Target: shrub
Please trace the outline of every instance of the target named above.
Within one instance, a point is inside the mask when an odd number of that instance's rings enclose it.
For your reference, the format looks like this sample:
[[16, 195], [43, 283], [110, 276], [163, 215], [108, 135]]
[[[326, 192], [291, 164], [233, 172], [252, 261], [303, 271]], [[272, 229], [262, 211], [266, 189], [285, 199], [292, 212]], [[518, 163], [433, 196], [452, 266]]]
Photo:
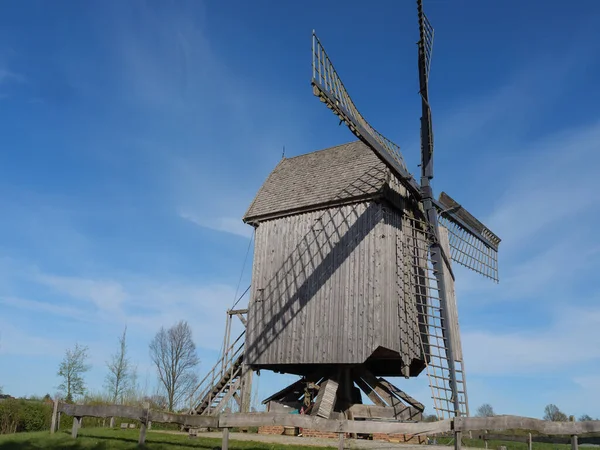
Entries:
[[52, 405], [43, 402], [20, 399], [7, 399], [0, 401], [0, 434], [5, 434], [26, 431], [36, 431], [49, 430], [51, 421], [52, 411]]

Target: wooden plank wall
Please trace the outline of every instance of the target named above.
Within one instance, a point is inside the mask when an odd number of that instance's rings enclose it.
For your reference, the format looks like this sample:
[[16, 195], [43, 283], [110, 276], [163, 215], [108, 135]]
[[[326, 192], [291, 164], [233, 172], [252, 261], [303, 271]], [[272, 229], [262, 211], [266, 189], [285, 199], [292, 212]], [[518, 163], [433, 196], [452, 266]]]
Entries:
[[348, 364], [364, 362], [379, 345], [398, 352], [409, 361], [421, 352], [416, 326], [406, 324], [406, 312], [402, 310], [405, 301], [403, 287], [398, 285], [398, 263], [402, 256], [397, 243], [402, 241], [401, 215], [396, 210], [375, 202], [366, 202], [296, 215], [261, 223], [256, 230], [251, 299], [249, 307], [246, 343], [246, 363], [253, 365], [292, 364]]

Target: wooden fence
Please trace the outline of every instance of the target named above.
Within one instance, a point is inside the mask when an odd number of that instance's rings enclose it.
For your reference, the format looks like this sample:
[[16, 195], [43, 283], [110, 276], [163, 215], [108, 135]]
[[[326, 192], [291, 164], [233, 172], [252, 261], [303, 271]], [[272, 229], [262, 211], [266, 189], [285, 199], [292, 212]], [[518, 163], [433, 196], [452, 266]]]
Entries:
[[[460, 450], [462, 432], [522, 430], [533, 431], [550, 436], [571, 436], [572, 450], [578, 450], [578, 436], [594, 433], [600, 433], [600, 421], [574, 422], [553, 422], [518, 416], [497, 416], [486, 418], [467, 418], [461, 417], [433, 422], [409, 422], [336, 420], [304, 415], [280, 413], [239, 413], [210, 416], [175, 414], [152, 410], [146, 407], [139, 407], [120, 405], [77, 405], [55, 402], [50, 432], [55, 433], [58, 413], [63, 413], [73, 417], [72, 437], [76, 438], [83, 417], [92, 417], [105, 418], [118, 417], [140, 421], [139, 444], [145, 443], [147, 425], [152, 422], [161, 423], [173, 423], [192, 428], [217, 428], [222, 430], [223, 434], [222, 450], [228, 450], [229, 428], [240, 427], [279, 426], [300, 427], [318, 431], [339, 433], [339, 448], [343, 449], [345, 435], [349, 433], [374, 434], [436, 435], [446, 433], [454, 433], [454, 450]], [[533, 447], [530, 433], [529, 442], [529, 450]]]

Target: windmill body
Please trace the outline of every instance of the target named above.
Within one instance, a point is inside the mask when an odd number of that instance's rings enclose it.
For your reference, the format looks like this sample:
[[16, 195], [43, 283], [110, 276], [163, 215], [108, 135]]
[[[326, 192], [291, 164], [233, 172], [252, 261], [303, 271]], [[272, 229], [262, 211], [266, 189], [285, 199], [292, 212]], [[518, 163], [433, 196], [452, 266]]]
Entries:
[[[399, 146], [380, 134], [359, 112], [317, 36], [313, 33], [312, 91], [356, 136], [358, 141], [280, 161], [267, 178], [243, 218], [255, 228], [255, 252], [243, 358], [244, 367], [298, 375], [302, 378], [264, 401], [294, 407], [302, 412], [326, 418], [382, 419], [419, 420], [424, 409], [424, 405], [383, 377], [415, 377], [426, 371], [438, 419], [469, 414], [464, 360], [461, 345], [453, 261], [498, 281], [497, 255], [500, 238], [443, 191], [436, 200], [431, 185], [434, 158], [433, 131], [428, 86], [434, 30], [423, 12], [422, 0], [417, 0], [419, 24], [418, 61], [419, 92], [421, 99], [421, 166], [419, 183], [405, 165]], [[373, 404], [363, 405], [360, 390]]]
[[[368, 395], [380, 387], [382, 376], [417, 376], [425, 369], [426, 359], [419, 324], [427, 321], [415, 303], [414, 286], [414, 217], [423, 217], [418, 204], [411, 201], [407, 190], [389, 168], [361, 140], [282, 160], [266, 179], [244, 217], [244, 221], [255, 226], [255, 245], [251, 297], [249, 305], [244, 361], [252, 370], [268, 370], [299, 375], [316, 388], [325, 385], [323, 392], [329, 389], [333, 399], [329, 409], [314, 407], [314, 412], [327, 416], [361, 404], [360, 395], [356, 395], [357, 385]], [[317, 403], [318, 393], [301, 390], [295, 396], [287, 391], [273, 400], [299, 405], [310, 397]], [[389, 411], [391, 417], [415, 418], [420, 415], [423, 406], [417, 402], [417, 407], [403, 403], [396, 413]], [[420, 247], [423, 267], [426, 262], [425, 240], [421, 232]]]
[[391, 172], [364, 143], [358, 141], [280, 161], [263, 185], [243, 220], [256, 226], [254, 260], [244, 361], [254, 369], [266, 369], [301, 375], [335, 373], [341, 366], [362, 365], [376, 376], [417, 376], [426, 366], [419, 333], [417, 312], [413, 296], [407, 294], [409, 287], [404, 285], [405, 268], [403, 215], [413, 215], [414, 204], [408, 203], [406, 190]]

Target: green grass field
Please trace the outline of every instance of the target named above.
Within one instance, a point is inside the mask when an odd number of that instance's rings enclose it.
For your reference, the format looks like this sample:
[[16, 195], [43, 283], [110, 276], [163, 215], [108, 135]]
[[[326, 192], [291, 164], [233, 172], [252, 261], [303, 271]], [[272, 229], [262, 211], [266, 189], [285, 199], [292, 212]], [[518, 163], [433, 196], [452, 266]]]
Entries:
[[[185, 435], [179, 435], [148, 431], [146, 437], [146, 446], [138, 447], [139, 430], [101, 429], [103, 428], [87, 429], [79, 429], [78, 439], [71, 439], [70, 432], [62, 431], [52, 435], [48, 432], [20, 433], [0, 436], [0, 450], [37, 450], [46, 449], [51, 450], [68, 449], [72, 450], [87, 449], [116, 449], [120, 450], [141, 448], [153, 450], [198, 449], [221, 449], [221, 439], [201, 438], [202, 437], [192, 439]], [[316, 447], [294, 446], [256, 442], [245, 442], [230, 440], [228, 448], [238, 450], [270, 450], [275, 449], [298, 450], [314, 450]]]
[[[527, 450], [528, 447], [526, 443], [510, 441], [488, 440], [488, 450], [497, 450], [499, 446], [506, 446], [507, 450]], [[570, 450], [572, 446], [565, 444], [557, 444], [549, 443], [533, 442], [533, 450]], [[485, 449], [485, 443], [483, 440], [463, 438], [463, 447]], [[449, 445], [451, 442], [450, 438], [438, 438], [437, 443], [441, 445]]]

